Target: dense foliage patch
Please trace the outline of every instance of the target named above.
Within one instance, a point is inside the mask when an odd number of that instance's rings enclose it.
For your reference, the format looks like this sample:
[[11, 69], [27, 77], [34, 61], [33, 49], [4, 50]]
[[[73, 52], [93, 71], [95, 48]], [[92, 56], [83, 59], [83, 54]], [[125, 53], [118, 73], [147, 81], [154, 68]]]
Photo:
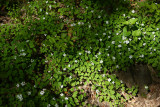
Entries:
[[[11, 23], [0, 26], [0, 60], [1, 79], [0, 92], [1, 95], [0, 100], [0, 105], [3, 106], [48, 106], [64, 106], [66, 107], [91, 105], [86, 102], [89, 94], [82, 86], [90, 85], [91, 89], [95, 91], [97, 98], [101, 101], [109, 102], [111, 106], [116, 106], [121, 105], [137, 94], [137, 88], [134, 87], [130, 89], [125, 86], [122, 81], [118, 80], [112, 71], [120, 70], [125, 71], [127, 67], [135, 63], [146, 63], [150, 64], [157, 69], [160, 70], [160, 46], [159, 42], [160, 40], [160, 30], [159, 32], [160, 24], [160, 17], [159, 4], [145, 2], [138, 5], [134, 8], [124, 7], [128, 2], [127, 0], [122, 1], [120, 6], [116, 7], [114, 6], [112, 14], [107, 14], [98, 2], [83, 0], [74, 2], [74, 0], [53, 1], [47, 0], [49, 1], [38, 1], [28, 2], [28, 4], [21, 8], [14, 9], [14, 11], [9, 13], [15, 20], [15, 23]], [[123, 95], [124, 91], [126, 96]]]

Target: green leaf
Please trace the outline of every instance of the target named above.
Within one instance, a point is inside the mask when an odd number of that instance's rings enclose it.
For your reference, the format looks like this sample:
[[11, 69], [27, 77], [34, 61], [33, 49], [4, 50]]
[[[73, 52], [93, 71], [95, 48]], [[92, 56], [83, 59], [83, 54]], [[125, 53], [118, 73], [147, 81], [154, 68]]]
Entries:
[[61, 23], [60, 26], [61, 31], [62, 30], [64, 26], [64, 23]]
[[139, 18], [133, 18], [127, 21], [132, 25], [136, 23], [138, 19]]
[[123, 29], [123, 36], [126, 36], [127, 32], [127, 27], [126, 25]]
[[113, 85], [111, 85], [108, 87], [111, 91], [113, 89]]
[[82, 93], [79, 97], [78, 95], [78, 98], [81, 102], [83, 98], [83, 97]]
[[78, 91], [75, 91], [72, 96], [74, 98], [76, 98], [78, 93]]
[[157, 5], [154, 3], [151, 4], [152, 9], [157, 10]]
[[79, 100], [76, 98], [74, 98], [75, 103], [78, 105], [79, 105]]
[[135, 36], [140, 36], [141, 35], [141, 31], [140, 30], [136, 30], [132, 32], [132, 35]]
[[110, 90], [110, 94], [114, 94], [115, 92], [116, 91]]

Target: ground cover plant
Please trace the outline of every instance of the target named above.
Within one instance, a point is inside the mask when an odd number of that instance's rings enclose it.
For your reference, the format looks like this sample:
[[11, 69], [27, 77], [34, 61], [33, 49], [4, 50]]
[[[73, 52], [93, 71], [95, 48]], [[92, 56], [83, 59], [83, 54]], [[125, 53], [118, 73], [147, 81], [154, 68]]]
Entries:
[[[129, 7], [129, 1], [125, 0], [120, 2], [118, 6], [113, 4], [112, 14], [107, 14], [104, 8], [98, 2], [94, 1], [81, 0], [77, 1], [71, 0], [54, 1], [50, 0], [37, 0], [26, 3], [28, 4], [21, 8], [17, 8], [9, 12], [9, 14], [15, 21], [11, 23], [0, 26], [0, 66], [1, 74], [0, 95], [1, 93], [0, 102], [0, 106], [38, 106], [42, 107], [47, 106], [47, 107], [54, 106], [58, 107], [66, 106], [64, 107], [81, 106], [93, 106], [86, 101], [90, 94], [87, 92], [87, 88], [81, 88], [88, 85], [95, 91], [96, 95], [100, 102], [106, 101], [112, 106], [123, 106], [123, 104], [137, 94], [137, 87], [128, 88], [112, 73], [117, 70], [126, 71], [127, 67], [135, 63], [146, 63], [150, 64], [156, 69], [160, 70], [160, 43], [159, 45], [160, 37], [160, 22], [159, 24], [160, 17], [159, 4], [152, 2], [140, 2], [135, 8]], [[124, 5], [128, 5], [127, 9]], [[125, 92], [125, 95], [121, 94]]]

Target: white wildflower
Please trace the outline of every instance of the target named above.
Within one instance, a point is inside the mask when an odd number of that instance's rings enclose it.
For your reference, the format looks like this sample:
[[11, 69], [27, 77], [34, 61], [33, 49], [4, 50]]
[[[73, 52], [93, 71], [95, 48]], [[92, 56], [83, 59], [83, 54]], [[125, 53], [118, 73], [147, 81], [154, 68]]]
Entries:
[[102, 77], [105, 77], [105, 74], [103, 74]]
[[156, 38], [153, 38], [154, 42]]
[[145, 86], [145, 89], [148, 89], [148, 86]]
[[52, 105], [48, 104], [47, 107], [50, 107]]
[[101, 52], [99, 52], [98, 55], [101, 55]]
[[153, 47], [148, 48], [151, 50], [152, 48]]
[[19, 51], [23, 52], [26, 50], [23, 49]]
[[18, 94], [16, 97], [21, 101], [23, 100], [23, 98], [22, 94]]
[[65, 100], [68, 100], [68, 97], [65, 97]]
[[66, 104], [65, 107], [68, 107]]
[[60, 96], [63, 96], [65, 94], [61, 93]]
[[115, 84], [114, 80], [112, 83], [113, 84]]
[[27, 94], [30, 95], [31, 95], [31, 91], [28, 91]]
[[110, 56], [110, 54], [107, 54], [107, 56]]
[[43, 17], [43, 20], [45, 20], [45, 17]]
[[92, 63], [91, 61], [91, 65], [94, 65], [93, 61]]
[[48, 12], [46, 12], [46, 15], [48, 15]]
[[109, 21], [106, 21], [106, 24], [109, 24]]
[[68, 77], [71, 79], [72, 79], [72, 76]]
[[34, 62], [33, 58], [32, 60], [31, 58], [31, 62]]
[[92, 14], [94, 11], [95, 10], [91, 10]]
[[82, 22], [78, 22], [78, 25], [82, 24], [80, 23]]
[[129, 57], [131, 60], [133, 56], [131, 55]]
[[129, 44], [129, 41], [127, 40], [124, 42], [127, 44]]
[[111, 36], [108, 36], [109, 39]]
[[26, 83], [25, 82], [21, 82], [21, 84], [23, 87]]
[[49, 7], [51, 10], [51, 5]]
[[43, 94], [45, 93], [43, 89], [41, 92], [40, 90], [40, 94], [43, 95], [45, 95]]
[[123, 46], [119, 45], [118, 45], [119, 48]]
[[117, 36], [119, 33], [116, 33]]
[[144, 55], [143, 54], [138, 57], [142, 57], [143, 59]]
[[54, 100], [55, 100], [55, 97], [51, 98]]
[[92, 52], [89, 51], [86, 53], [90, 54]]
[[99, 41], [102, 41], [102, 39], [99, 39]]
[[62, 88], [63, 88], [63, 85], [59, 86]]
[[141, 26], [144, 26], [144, 24], [141, 24]]
[[143, 46], [147, 45], [145, 44], [147, 43], [143, 43]]
[[55, 107], [59, 107], [59, 105], [57, 104], [55, 104]]
[[156, 29], [159, 30], [159, 28]]
[[71, 67], [70, 63], [69, 65], [68, 63], [68, 67]]
[[19, 84], [15, 85], [18, 87], [19, 87]]
[[125, 40], [127, 38], [124, 36], [122, 36], [122, 40]]
[[50, 73], [50, 71], [47, 72]]
[[65, 57], [66, 55], [64, 52], [63, 56]]
[[132, 10], [132, 13], [135, 13], [135, 10]]
[[156, 51], [156, 49], [153, 50]]
[[96, 90], [97, 95], [99, 92], [99, 90]]
[[75, 64], [76, 63], [79, 61], [75, 60]]
[[112, 41], [112, 44], [115, 44], [115, 41]]
[[139, 40], [141, 40], [140, 36], [138, 39]]
[[152, 34], [155, 34], [155, 32], [152, 32]]
[[130, 48], [128, 48], [128, 51], [130, 51]]
[[66, 68], [63, 68], [64, 71], [66, 71]]
[[103, 35], [106, 35], [106, 33], [103, 33]]
[[45, 2], [48, 3], [48, 1]]
[[98, 55], [95, 55], [96, 58], [98, 58]]
[[109, 77], [108, 81], [110, 82], [111, 80]]
[[101, 18], [100, 14], [98, 17], [99, 18]]
[[27, 54], [23, 52], [24, 53], [20, 53], [20, 56], [25, 56]]
[[125, 14], [122, 15], [125, 17]]
[[103, 63], [103, 60], [100, 60], [100, 63]]
[[79, 55], [82, 55], [82, 53], [79, 53]]
[[119, 65], [116, 65], [116, 68], [119, 68]]
[[116, 59], [113, 55], [112, 59], [115, 60]]

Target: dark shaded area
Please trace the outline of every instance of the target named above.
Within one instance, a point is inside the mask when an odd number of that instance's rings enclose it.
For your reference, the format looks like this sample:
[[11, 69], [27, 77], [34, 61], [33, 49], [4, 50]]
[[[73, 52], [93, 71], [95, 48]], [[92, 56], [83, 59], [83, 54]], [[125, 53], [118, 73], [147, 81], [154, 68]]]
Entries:
[[34, 0], [0, 0], [0, 16], [6, 16], [8, 12], [12, 9], [24, 6], [26, 4], [28, 4], [26, 3]]

